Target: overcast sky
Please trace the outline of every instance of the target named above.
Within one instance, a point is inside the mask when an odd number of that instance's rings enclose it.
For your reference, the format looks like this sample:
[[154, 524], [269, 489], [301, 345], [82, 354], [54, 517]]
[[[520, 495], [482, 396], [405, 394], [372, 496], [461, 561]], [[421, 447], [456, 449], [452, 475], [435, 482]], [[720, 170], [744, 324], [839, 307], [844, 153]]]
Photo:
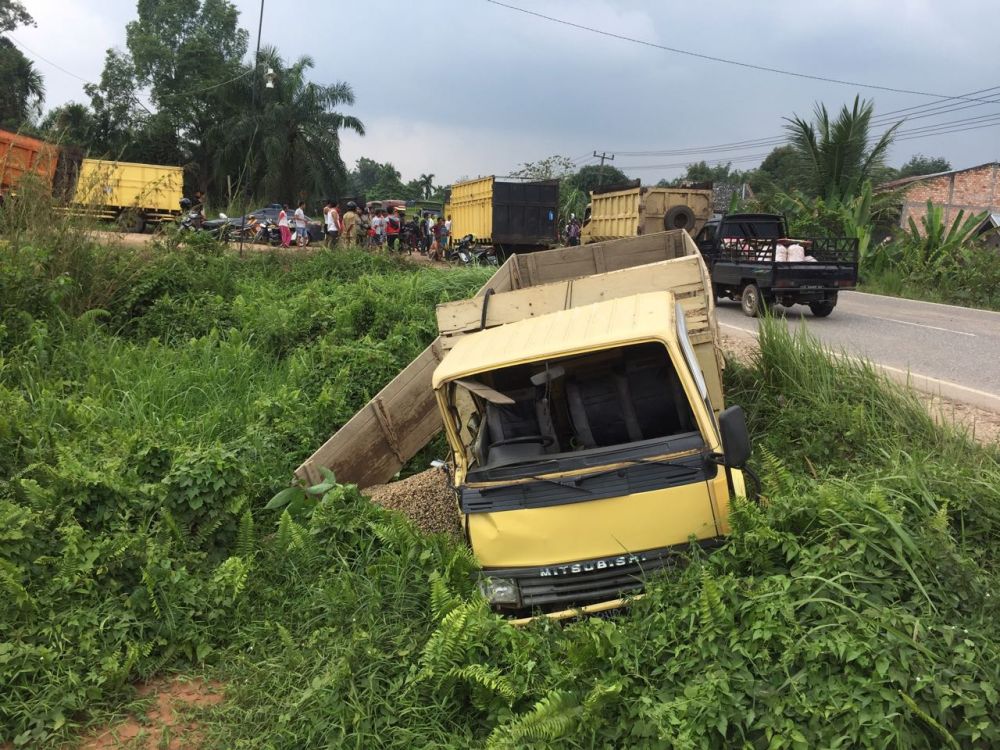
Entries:
[[[700, 159], [732, 159], [739, 169], [755, 166], [769, 146], [687, 155], [628, 155], [618, 152], [698, 148], [781, 135], [784, 116], [809, 114], [816, 100], [836, 109], [859, 93], [876, 100], [876, 114], [935, 101], [925, 96], [887, 92], [785, 76], [685, 56], [580, 30], [477, 0], [425, 0], [418, 4], [300, 0], [288, 4], [265, 0], [263, 43], [277, 46], [286, 59], [308, 54], [315, 60], [314, 81], [348, 81], [353, 87], [357, 102], [349, 111], [365, 122], [366, 137], [344, 136], [343, 157], [350, 166], [361, 156], [394, 163], [406, 180], [430, 172], [441, 185], [460, 177], [509, 173], [520, 163], [559, 154], [591, 164], [594, 149], [618, 154], [613, 164], [649, 183], [684, 172], [677, 164]], [[613, 33], [709, 55], [818, 76], [951, 96], [997, 87], [984, 95], [998, 102], [908, 122], [904, 129], [1000, 113], [1000, 12], [992, 0], [812, 0], [685, 2], [646, 0], [504, 0], [510, 4]], [[48, 108], [71, 100], [86, 101], [80, 80], [36, 57], [40, 55], [83, 79], [98, 80], [107, 47], [124, 47], [124, 25], [135, 16], [135, 0], [25, 0], [39, 27], [14, 31], [45, 77]], [[898, 166], [916, 152], [948, 158], [956, 169], [1000, 159], [1000, 117], [952, 126], [992, 126], [898, 142], [889, 161]], [[237, 0], [243, 25], [256, 37], [260, 0]]]

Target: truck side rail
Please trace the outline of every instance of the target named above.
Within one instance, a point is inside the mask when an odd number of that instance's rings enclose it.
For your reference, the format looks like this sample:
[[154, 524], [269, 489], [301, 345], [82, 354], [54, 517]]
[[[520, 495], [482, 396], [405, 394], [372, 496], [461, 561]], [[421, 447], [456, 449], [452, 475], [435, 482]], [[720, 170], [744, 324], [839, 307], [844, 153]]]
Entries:
[[[304, 482], [315, 483], [322, 479], [320, 467], [332, 470], [339, 481], [365, 487], [387, 482], [441, 430], [441, 422], [431, 385], [433, 372], [452, 342], [440, 336], [296, 469], [295, 475]], [[498, 293], [619, 270], [698, 253], [697, 248], [684, 230], [666, 232], [510, 257], [475, 296], [482, 297], [489, 288]]]
[[803, 247], [805, 256], [813, 258], [819, 263], [854, 264], [858, 263], [858, 240], [854, 238], [765, 239], [737, 237], [738, 238], [720, 238], [718, 249], [714, 253], [710, 253], [715, 261], [724, 261], [736, 263], [758, 263], [795, 262], [778, 260], [780, 245], [786, 249], [795, 243]]

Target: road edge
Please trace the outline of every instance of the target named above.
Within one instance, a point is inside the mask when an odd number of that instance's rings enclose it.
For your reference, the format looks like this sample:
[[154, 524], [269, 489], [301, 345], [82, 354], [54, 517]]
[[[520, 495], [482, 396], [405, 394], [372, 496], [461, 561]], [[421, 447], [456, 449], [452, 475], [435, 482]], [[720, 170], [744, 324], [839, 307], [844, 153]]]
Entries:
[[[965, 386], [953, 382], [935, 378], [848, 354], [827, 349], [834, 356], [859, 362], [867, 362], [892, 381], [926, 394], [964, 403], [1000, 414], [1000, 395], [994, 394]], [[739, 336], [757, 338], [757, 333], [741, 327], [720, 322], [719, 326]]]

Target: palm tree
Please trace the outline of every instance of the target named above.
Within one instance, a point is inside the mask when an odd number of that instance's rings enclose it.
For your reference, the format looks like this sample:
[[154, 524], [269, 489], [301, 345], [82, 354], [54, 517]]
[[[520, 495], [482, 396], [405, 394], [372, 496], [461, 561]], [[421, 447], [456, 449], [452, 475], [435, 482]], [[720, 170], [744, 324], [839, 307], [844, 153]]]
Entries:
[[353, 91], [348, 83], [320, 84], [307, 80], [306, 73], [314, 67], [313, 59], [305, 55], [287, 67], [272, 47], [261, 50], [259, 69], [271, 68], [276, 72], [275, 89], [265, 88], [251, 78], [249, 85], [258, 85], [255, 111], [227, 124], [224, 138], [233, 145], [226, 156], [241, 166], [252, 142], [252, 166], [247, 184], [253, 193], [273, 199], [292, 200], [301, 195], [325, 196], [332, 187], [345, 184], [347, 171], [340, 155], [340, 130], [347, 128], [364, 136], [364, 126], [358, 118], [339, 112], [337, 108], [355, 103]]
[[421, 174], [417, 180], [423, 199], [430, 199], [434, 192], [434, 187], [433, 182], [435, 175], [433, 174]]
[[810, 193], [830, 201], [842, 201], [857, 195], [862, 185], [884, 161], [896, 131], [902, 121], [891, 126], [872, 145], [871, 122], [875, 103], [855, 97], [852, 109], [843, 106], [836, 120], [832, 120], [824, 104], [818, 102], [815, 108], [815, 125], [797, 116], [787, 118], [790, 143], [798, 155]]
[[0, 37], [0, 77], [5, 83], [0, 89], [0, 123], [12, 128], [16, 129], [40, 115], [45, 94], [44, 82], [40, 73], [36, 70], [32, 61], [27, 58], [5, 37]]

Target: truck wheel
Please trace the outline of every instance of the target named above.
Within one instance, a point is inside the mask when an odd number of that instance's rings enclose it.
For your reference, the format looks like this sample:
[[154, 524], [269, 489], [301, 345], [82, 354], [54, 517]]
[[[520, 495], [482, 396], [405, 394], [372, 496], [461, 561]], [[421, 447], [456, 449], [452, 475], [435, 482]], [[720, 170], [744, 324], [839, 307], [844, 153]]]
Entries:
[[122, 231], [130, 233], [135, 233], [139, 234], [144, 233], [146, 226], [145, 216], [141, 212], [129, 209], [125, 209], [120, 212], [117, 218], [117, 222]]
[[809, 307], [813, 315], [813, 316], [822, 318], [830, 315], [836, 306], [836, 301], [826, 300], [821, 301], [810, 302]]
[[750, 283], [745, 286], [742, 292], [741, 299], [741, 304], [743, 312], [750, 317], [757, 317], [765, 311], [765, 304], [757, 284]]
[[695, 215], [690, 207], [682, 205], [671, 207], [665, 214], [663, 223], [665, 230], [685, 229], [690, 231], [695, 226]]

